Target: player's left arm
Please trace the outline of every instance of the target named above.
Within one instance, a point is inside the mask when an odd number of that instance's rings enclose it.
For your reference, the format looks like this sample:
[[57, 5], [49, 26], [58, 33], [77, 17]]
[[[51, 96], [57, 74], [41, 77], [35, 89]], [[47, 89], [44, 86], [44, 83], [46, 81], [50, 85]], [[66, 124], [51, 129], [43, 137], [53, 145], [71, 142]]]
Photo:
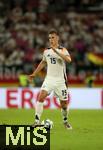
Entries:
[[67, 62], [70, 63], [71, 61], [71, 57], [67, 50], [67, 49], [64, 48], [63, 51], [61, 51], [57, 49], [53, 49], [57, 54]]

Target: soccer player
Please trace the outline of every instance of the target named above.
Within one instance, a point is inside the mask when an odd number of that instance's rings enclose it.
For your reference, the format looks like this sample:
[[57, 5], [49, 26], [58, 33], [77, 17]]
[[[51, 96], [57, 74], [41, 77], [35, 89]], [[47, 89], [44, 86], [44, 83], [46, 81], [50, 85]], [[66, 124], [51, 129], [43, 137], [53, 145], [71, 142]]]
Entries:
[[42, 114], [43, 110], [43, 103], [45, 99], [53, 90], [56, 95], [57, 95], [60, 100], [61, 108], [61, 114], [62, 112], [64, 126], [68, 129], [72, 129], [72, 127], [68, 122], [68, 94], [66, 82], [67, 79], [66, 74], [65, 62], [71, 63], [71, 58], [69, 53], [68, 52], [66, 48], [62, 47], [59, 43], [59, 38], [60, 38], [58, 33], [55, 29], [51, 29], [48, 35], [50, 47], [45, 49], [43, 54], [43, 58], [38, 66], [30, 76], [29, 74], [29, 81], [33, 81], [32, 80], [38, 73], [40, 71], [46, 66], [47, 66], [47, 74], [45, 79], [42, 85], [39, 95], [37, 99], [37, 102], [35, 112], [35, 121], [33, 125], [32, 126], [34, 127], [40, 124], [40, 118]]

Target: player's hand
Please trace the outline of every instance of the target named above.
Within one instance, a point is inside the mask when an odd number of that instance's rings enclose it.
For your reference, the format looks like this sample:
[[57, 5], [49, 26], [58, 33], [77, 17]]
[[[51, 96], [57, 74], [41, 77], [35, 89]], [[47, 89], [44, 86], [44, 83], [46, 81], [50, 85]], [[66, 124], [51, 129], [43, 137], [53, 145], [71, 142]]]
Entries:
[[33, 82], [32, 81], [35, 76], [34, 74], [30, 74], [32, 75], [28, 75], [28, 78], [29, 82]]

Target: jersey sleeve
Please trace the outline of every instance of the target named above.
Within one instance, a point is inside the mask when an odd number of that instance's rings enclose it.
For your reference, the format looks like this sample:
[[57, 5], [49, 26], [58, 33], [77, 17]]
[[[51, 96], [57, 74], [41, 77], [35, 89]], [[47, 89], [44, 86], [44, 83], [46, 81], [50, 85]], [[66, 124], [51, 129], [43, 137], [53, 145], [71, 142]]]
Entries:
[[43, 56], [42, 60], [45, 61], [46, 61], [45, 51], [43, 52]]
[[65, 48], [63, 48], [63, 54], [66, 55], [70, 56], [70, 55], [67, 49]]

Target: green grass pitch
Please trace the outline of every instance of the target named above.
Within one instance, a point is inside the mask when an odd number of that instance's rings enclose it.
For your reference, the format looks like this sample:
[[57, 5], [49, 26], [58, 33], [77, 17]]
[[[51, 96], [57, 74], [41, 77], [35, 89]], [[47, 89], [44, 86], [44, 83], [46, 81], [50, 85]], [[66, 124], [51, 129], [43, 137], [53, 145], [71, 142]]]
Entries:
[[[62, 122], [61, 110], [52, 110], [48, 109], [50, 110], [44, 110], [44, 112], [41, 119], [50, 119], [54, 122], [54, 126], [52, 130], [51, 129], [50, 142], [50, 150], [103, 150], [103, 110], [70, 110], [70, 115], [69, 119], [72, 126], [73, 126], [73, 130], [66, 130], [63, 125]], [[1, 109], [0, 112], [0, 124], [20, 124], [18, 125], [25, 124], [32, 124], [34, 120], [34, 110], [32, 109], [6, 109], [8, 110]]]

